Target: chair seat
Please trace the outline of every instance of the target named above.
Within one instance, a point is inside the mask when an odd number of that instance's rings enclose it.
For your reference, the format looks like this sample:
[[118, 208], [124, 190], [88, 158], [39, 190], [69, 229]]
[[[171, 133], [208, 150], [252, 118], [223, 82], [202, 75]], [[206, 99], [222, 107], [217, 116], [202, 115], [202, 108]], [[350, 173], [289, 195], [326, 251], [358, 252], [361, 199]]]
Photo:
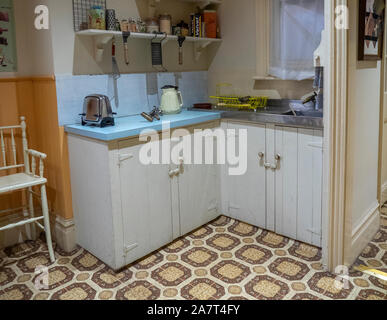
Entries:
[[31, 176], [25, 173], [16, 173], [18, 174], [14, 174], [0, 177], [0, 194], [8, 192], [22, 189], [34, 186], [39, 185], [45, 184], [47, 182], [46, 178], [37, 177]]

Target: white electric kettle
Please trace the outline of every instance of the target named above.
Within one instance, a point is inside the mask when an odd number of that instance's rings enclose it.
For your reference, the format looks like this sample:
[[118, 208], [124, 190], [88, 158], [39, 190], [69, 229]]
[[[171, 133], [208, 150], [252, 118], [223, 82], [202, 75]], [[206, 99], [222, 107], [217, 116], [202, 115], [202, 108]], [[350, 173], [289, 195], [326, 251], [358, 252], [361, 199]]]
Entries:
[[161, 104], [160, 108], [163, 114], [176, 114], [180, 113], [183, 106], [183, 99], [180, 91], [179, 91], [177, 86], [168, 85], [161, 88], [162, 89]]

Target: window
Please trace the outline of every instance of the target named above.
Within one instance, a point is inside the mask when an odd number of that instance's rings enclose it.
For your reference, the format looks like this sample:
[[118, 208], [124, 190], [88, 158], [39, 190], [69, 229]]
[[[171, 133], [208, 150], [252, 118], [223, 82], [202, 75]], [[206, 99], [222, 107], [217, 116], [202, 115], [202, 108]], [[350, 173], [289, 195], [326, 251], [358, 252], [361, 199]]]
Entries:
[[269, 74], [278, 78], [286, 80], [301, 80], [313, 78], [314, 74], [314, 66], [313, 62], [314, 52], [320, 44], [321, 40], [321, 33], [324, 28], [324, 0], [272, 0], [271, 4], [272, 17], [271, 21], [270, 40]]

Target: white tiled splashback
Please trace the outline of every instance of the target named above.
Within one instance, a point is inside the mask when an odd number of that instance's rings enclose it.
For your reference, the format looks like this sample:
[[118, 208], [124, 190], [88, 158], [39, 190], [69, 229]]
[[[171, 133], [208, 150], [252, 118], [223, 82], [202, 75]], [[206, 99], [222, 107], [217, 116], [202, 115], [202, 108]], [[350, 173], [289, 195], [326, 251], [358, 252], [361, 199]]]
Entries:
[[[118, 116], [123, 116], [134, 115], [149, 111], [156, 105], [159, 105], [161, 93], [161, 88], [165, 85], [177, 85], [180, 89], [182, 93], [184, 102], [184, 107], [190, 107], [195, 103], [199, 103], [208, 102], [208, 88], [207, 71], [201, 71], [199, 72], [163, 73], [131, 74], [122, 74], [118, 80], [119, 108], [115, 107], [114, 99], [112, 102], [113, 111], [117, 112]], [[74, 75], [56, 75], [59, 125], [63, 125], [80, 123], [80, 118], [79, 114], [82, 112], [84, 96], [97, 93], [106, 95], [110, 98], [114, 97], [113, 83], [110, 75], [85, 75], [75, 76]]]

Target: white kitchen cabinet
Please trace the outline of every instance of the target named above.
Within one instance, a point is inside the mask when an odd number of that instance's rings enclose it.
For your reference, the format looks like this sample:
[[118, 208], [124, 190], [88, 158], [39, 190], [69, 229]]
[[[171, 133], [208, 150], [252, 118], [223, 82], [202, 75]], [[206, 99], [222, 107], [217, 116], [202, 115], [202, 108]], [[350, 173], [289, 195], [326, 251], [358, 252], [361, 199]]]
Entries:
[[227, 172], [228, 165], [223, 167], [221, 179], [222, 183], [222, 202], [224, 212], [234, 218], [300, 241], [321, 247], [322, 182], [322, 163], [323, 159], [322, 150], [322, 130], [305, 129], [270, 125], [253, 125], [249, 123], [238, 123], [228, 122], [223, 128], [248, 130], [248, 149], [247, 158], [248, 168], [246, 174], [241, 176], [229, 176]]
[[132, 262], [165, 245], [173, 240], [173, 234], [170, 178], [168, 174], [170, 165], [156, 164], [145, 165], [140, 162], [139, 157], [140, 148], [144, 145], [137, 145], [133, 146], [133, 140], [126, 140], [118, 143], [120, 157], [127, 158], [120, 163], [119, 170], [122, 217], [123, 237], [125, 256], [125, 264]]
[[[118, 269], [144, 256], [212, 220], [222, 213], [250, 224], [305, 242], [321, 246], [322, 138], [322, 131], [261, 124], [222, 122], [222, 129], [229, 129], [227, 139], [235, 138], [238, 151], [240, 140], [239, 130], [247, 129], [247, 172], [243, 175], [229, 175], [230, 165], [202, 164], [190, 164], [189, 155], [181, 154], [175, 155], [175, 162], [181, 158], [181, 164], [160, 164], [142, 165], [139, 159], [139, 153], [142, 146], [135, 137], [111, 142], [104, 142], [72, 134], [68, 134], [74, 215], [78, 244], [96, 256], [112, 268]], [[198, 126], [202, 129], [219, 127], [219, 121]], [[180, 137], [171, 143], [172, 147], [184, 138]], [[192, 139], [194, 127], [190, 127], [189, 135]], [[194, 144], [190, 144], [193, 156]], [[215, 151], [217, 145], [216, 140], [213, 146]]]
[[281, 158], [278, 170], [269, 170], [268, 174], [275, 177], [275, 232], [300, 241], [312, 244], [321, 247], [322, 192], [322, 163], [323, 159], [322, 148], [323, 139], [321, 130], [307, 129], [275, 126], [275, 154], [279, 154]]
[[119, 164], [118, 154], [115, 149], [110, 149], [115, 147], [104, 142], [87, 138], [72, 134], [68, 134], [68, 141], [71, 179], [72, 199], [77, 243], [108, 265], [117, 270], [124, 265], [123, 235], [121, 205], [121, 199], [118, 164]]
[[[219, 214], [220, 191], [219, 182], [219, 166], [216, 164], [205, 164], [204, 160], [202, 165], [194, 164], [187, 164], [187, 159], [183, 157], [184, 161], [184, 172], [177, 177], [178, 182], [179, 198], [180, 235], [184, 235], [216, 218]], [[203, 141], [202, 148], [203, 159], [204, 157], [205, 143]], [[194, 142], [191, 145], [191, 154], [194, 155]], [[194, 141], [194, 135], [190, 134], [191, 141]], [[214, 150], [216, 147], [216, 141], [214, 141]], [[207, 141], [212, 138], [205, 137]]]
[[321, 247], [322, 235], [322, 201], [323, 179], [323, 132], [320, 130], [299, 129], [299, 137], [298, 141], [299, 147], [299, 169], [298, 180], [299, 210], [299, 218], [297, 228], [297, 239]]
[[[219, 169], [218, 165], [191, 165], [188, 161], [180, 166], [173, 164], [142, 164], [138, 156], [143, 144], [139, 144], [138, 137], [106, 142], [82, 137], [75, 134], [68, 134], [74, 216], [77, 236], [77, 243], [114, 269], [119, 269], [152, 252], [169, 243], [173, 240], [191, 231], [216, 218], [220, 214]], [[219, 126], [219, 121], [196, 126], [198, 128], [213, 128]], [[179, 172], [175, 175], [171, 175], [172, 171]], [[191, 131], [196, 127], [190, 127]]]
[[266, 135], [265, 125], [249, 125], [234, 123], [230, 123], [223, 127], [229, 129], [227, 139], [232, 138], [235, 134], [236, 150], [239, 150], [239, 130], [246, 129], [248, 138], [247, 149], [247, 172], [243, 175], [229, 175], [228, 170], [230, 166], [224, 166], [223, 171], [222, 192], [225, 198], [224, 205], [227, 214], [232, 217], [250, 224], [271, 229], [267, 223], [266, 206], [266, 171], [262, 164], [263, 159], [259, 158], [259, 152], [265, 153]]
[[298, 128], [277, 127], [271, 126], [267, 128], [273, 133], [272, 142], [272, 154], [278, 154], [281, 158], [277, 170], [271, 170], [267, 172], [269, 178], [272, 183], [270, 189], [273, 195], [271, 201], [273, 209], [273, 215], [275, 215], [275, 231], [280, 234], [296, 239], [297, 235], [298, 198], [297, 180], [298, 172]]

